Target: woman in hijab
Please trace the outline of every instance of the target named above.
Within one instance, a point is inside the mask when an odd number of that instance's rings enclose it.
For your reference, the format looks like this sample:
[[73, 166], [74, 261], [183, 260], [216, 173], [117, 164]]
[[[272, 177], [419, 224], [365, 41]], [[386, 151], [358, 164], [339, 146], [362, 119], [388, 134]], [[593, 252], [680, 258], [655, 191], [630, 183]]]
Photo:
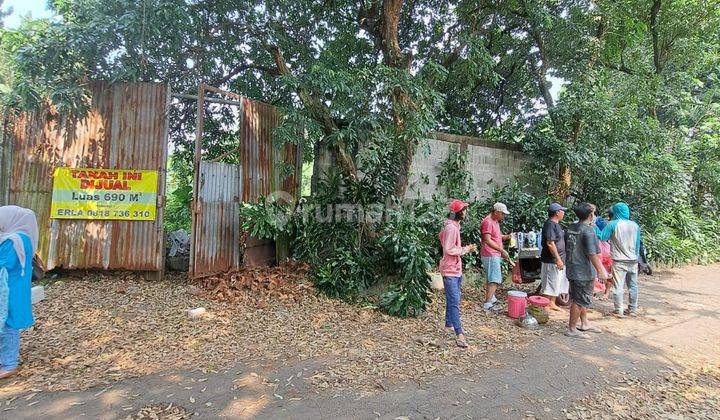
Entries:
[[1, 206], [0, 211], [0, 353], [0, 379], [7, 378], [17, 373], [20, 345], [20, 330], [34, 325], [31, 302], [31, 292], [32, 260], [38, 244], [38, 227], [34, 211], [16, 206]]

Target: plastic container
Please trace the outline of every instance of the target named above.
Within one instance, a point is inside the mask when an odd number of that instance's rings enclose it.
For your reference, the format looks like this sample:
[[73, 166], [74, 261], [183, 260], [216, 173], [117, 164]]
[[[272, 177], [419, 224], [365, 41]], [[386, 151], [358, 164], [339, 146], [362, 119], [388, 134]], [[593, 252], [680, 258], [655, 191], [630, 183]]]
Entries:
[[46, 298], [44, 286], [39, 285], [41, 286], [35, 286], [31, 288], [31, 300], [32, 304], [35, 304], [45, 299]]
[[550, 300], [542, 296], [532, 296], [526, 299], [531, 307], [527, 310], [531, 315], [535, 317], [539, 324], [546, 324], [549, 320], [549, 315], [544, 308], [550, 304]]
[[540, 325], [546, 324], [549, 320], [549, 315], [543, 307], [529, 306], [528, 313], [534, 317]]
[[528, 232], [526, 237], [528, 243], [528, 247], [531, 248], [536, 246], [537, 236], [537, 235], [534, 229], [530, 232]]
[[606, 284], [602, 283], [597, 279], [595, 279], [594, 284], [594, 293], [605, 293], [607, 289], [607, 288]]
[[516, 319], [524, 315], [526, 311], [527, 307], [527, 293], [518, 291], [509, 291], [507, 300], [508, 304], [508, 316], [514, 319]]
[[549, 299], [542, 296], [535, 295], [528, 298], [527, 297], [528, 303], [532, 306], [541, 307], [545, 307], [550, 305], [550, 300]]

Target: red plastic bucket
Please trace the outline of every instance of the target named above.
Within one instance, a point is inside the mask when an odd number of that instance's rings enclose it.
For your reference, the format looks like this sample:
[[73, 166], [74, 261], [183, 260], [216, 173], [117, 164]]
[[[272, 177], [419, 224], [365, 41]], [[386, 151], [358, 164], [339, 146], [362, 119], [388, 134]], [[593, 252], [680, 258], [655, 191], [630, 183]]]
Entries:
[[527, 305], [527, 294], [523, 292], [513, 291], [509, 291], [507, 300], [508, 304], [508, 316], [512, 318], [516, 319], [524, 315], [526, 311]]

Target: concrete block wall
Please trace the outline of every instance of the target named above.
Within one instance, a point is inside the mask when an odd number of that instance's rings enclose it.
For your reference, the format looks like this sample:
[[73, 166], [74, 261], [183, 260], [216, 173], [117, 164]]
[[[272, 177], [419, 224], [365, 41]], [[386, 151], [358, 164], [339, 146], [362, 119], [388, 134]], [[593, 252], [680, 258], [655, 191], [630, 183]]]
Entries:
[[[503, 186], [515, 177], [521, 175], [528, 166], [529, 160], [520, 150], [520, 145], [487, 141], [479, 138], [441, 133], [434, 133], [430, 138], [425, 140], [414, 156], [411, 169], [409, 184], [406, 195], [406, 199], [431, 199], [434, 194], [445, 194], [438, 189], [437, 182], [441, 163], [445, 161], [451, 151], [467, 147], [468, 153], [468, 168], [472, 174], [473, 186], [470, 199], [474, 199], [487, 197], [494, 186]], [[329, 161], [319, 167], [325, 171], [330, 165]]]
[[460, 136], [441, 133], [436, 133], [430, 138], [426, 140], [426, 144], [420, 147], [413, 160], [409, 185], [406, 197], [410, 199], [415, 198], [430, 199], [433, 194], [442, 194], [437, 185], [437, 178], [440, 172], [440, 166], [447, 158], [450, 151], [468, 149], [468, 170], [472, 173], [473, 185], [471, 199], [487, 197], [493, 187], [506, 185], [508, 181], [522, 173], [528, 165], [529, 161], [517, 145], [485, 141], [474, 137]]

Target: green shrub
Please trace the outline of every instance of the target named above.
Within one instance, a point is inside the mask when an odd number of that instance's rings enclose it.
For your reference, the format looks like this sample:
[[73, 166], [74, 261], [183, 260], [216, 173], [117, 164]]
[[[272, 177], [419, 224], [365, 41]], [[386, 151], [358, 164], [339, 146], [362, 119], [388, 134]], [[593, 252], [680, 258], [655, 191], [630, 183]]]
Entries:
[[430, 232], [418, 223], [418, 215], [412, 207], [404, 207], [398, 210], [391, 210], [388, 222], [385, 225], [379, 243], [390, 261], [387, 267], [387, 272], [396, 275], [390, 291], [382, 295], [380, 304], [389, 314], [404, 317], [418, 314], [425, 308], [430, 299], [430, 279], [427, 272], [436, 261], [433, 257], [435, 247], [430, 239]]
[[244, 231], [255, 237], [265, 240], [269, 239], [276, 240], [282, 234], [289, 234], [294, 227], [292, 218], [293, 214], [293, 210], [288, 203], [274, 202], [269, 202], [265, 197], [261, 197], [257, 203], [242, 203], [240, 207], [240, 215], [241, 225]]
[[170, 232], [183, 229], [190, 233], [191, 229], [192, 216], [190, 208], [192, 199], [192, 187], [188, 185], [184, 185], [176, 188], [168, 195], [164, 213], [164, 223], [166, 231]]
[[311, 275], [315, 287], [329, 296], [333, 298], [352, 300], [357, 298], [377, 281], [377, 275], [374, 271], [375, 267], [372, 256], [354, 249], [338, 248], [328, 259], [312, 270]]
[[[368, 290], [381, 283], [389, 285], [389, 289], [380, 296], [377, 306], [391, 315], [404, 317], [417, 315], [423, 312], [431, 298], [428, 271], [437, 265], [442, 254], [438, 236], [447, 215], [447, 199], [436, 197], [430, 201], [418, 201], [409, 206], [398, 206], [384, 209], [383, 218], [374, 223], [336, 218], [332, 210], [334, 205], [343, 203], [348, 194], [356, 195], [360, 188], [346, 189], [344, 194], [332, 193], [338, 179], [331, 177], [322, 183], [318, 194], [291, 208], [285, 204], [274, 203], [244, 204], [241, 209], [243, 228], [254, 235], [263, 238], [276, 238], [280, 235], [290, 236], [293, 256], [311, 265], [310, 276], [316, 288], [330, 297], [354, 301], [366, 298]], [[652, 214], [642, 213], [640, 219], [644, 239], [651, 261], [677, 265], [694, 262], [707, 263], [720, 259], [720, 222], [709, 217], [698, 216], [690, 206], [678, 205]], [[461, 229], [462, 244], [480, 244], [480, 221], [491, 211], [493, 202], [500, 201], [507, 205], [511, 213], [503, 223], [503, 232], [538, 230], [545, 219], [549, 197], [531, 193], [526, 185], [511, 181], [507, 186], [495, 188], [488, 198], [471, 202]], [[463, 259], [465, 269], [471, 269], [480, 265], [478, 254], [467, 254]], [[569, 213], [569, 221], [575, 218]]]
[[438, 187], [444, 192], [446, 197], [461, 199], [465, 200], [469, 198], [472, 187], [472, 176], [471, 172], [467, 170], [468, 154], [467, 148], [462, 151], [458, 145], [452, 145], [448, 151], [448, 157], [439, 165], [441, 170], [438, 176], [437, 183]]

